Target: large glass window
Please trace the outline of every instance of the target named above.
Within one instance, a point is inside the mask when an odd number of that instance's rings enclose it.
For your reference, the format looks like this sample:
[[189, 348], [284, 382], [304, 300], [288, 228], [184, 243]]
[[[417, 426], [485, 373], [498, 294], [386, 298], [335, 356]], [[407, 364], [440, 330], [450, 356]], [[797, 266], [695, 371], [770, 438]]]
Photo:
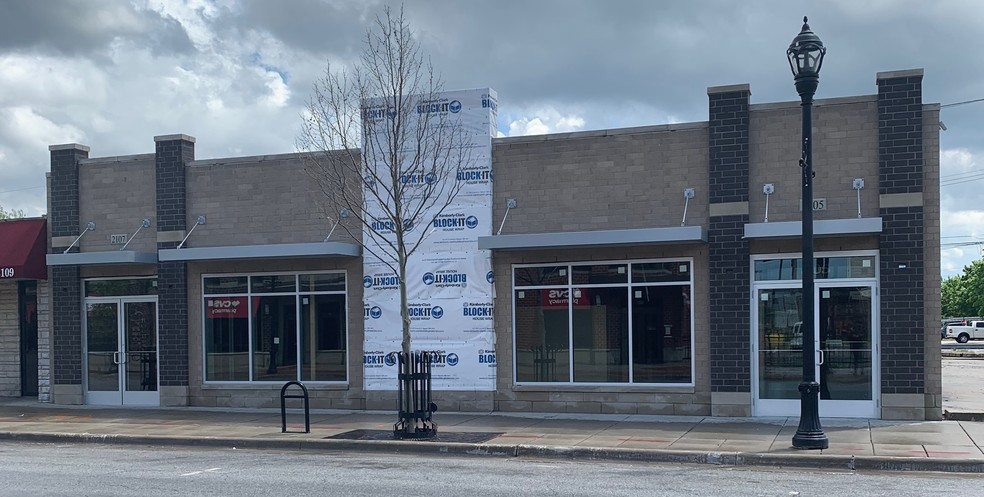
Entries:
[[514, 267], [514, 325], [516, 381], [520, 383], [608, 383], [681, 384], [692, 383], [692, 313], [691, 309], [692, 281], [690, 260], [586, 263], [566, 265], [518, 266]]
[[207, 276], [203, 278], [204, 360], [206, 381], [347, 381], [347, 324], [345, 273], [318, 273], [314, 274], [273, 274], [242, 276]]

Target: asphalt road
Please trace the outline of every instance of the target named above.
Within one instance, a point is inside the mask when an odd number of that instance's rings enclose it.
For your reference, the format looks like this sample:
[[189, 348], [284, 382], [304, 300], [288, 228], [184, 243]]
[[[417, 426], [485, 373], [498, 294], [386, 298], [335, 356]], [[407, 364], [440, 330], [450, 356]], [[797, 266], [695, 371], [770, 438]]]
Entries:
[[89, 445], [60, 446], [51, 444], [0, 443], [0, 494], [8, 497], [73, 496], [193, 495], [198, 496], [421, 496], [434, 497], [466, 495], [483, 496], [551, 495], [580, 496], [631, 495], [636, 496], [793, 496], [836, 495], [900, 497], [938, 495], [943, 488], [946, 495], [981, 495], [980, 475], [910, 473], [870, 474], [793, 470], [585, 461], [557, 461], [471, 457], [416, 457], [387, 454], [320, 454], [308, 452], [196, 449], [170, 449]]

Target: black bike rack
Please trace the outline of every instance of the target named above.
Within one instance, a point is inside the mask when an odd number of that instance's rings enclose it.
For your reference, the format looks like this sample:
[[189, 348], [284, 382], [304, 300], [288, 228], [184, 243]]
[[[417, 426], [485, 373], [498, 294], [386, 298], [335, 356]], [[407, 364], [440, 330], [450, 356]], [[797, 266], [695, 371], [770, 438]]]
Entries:
[[[304, 433], [310, 433], [310, 420], [309, 397], [308, 391], [304, 384], [298, 381], [289, 381], [282, 387], [280, 396], [281, 400], [282, 433], [287, 433], [286, 410], [286, 399], [291, 398], [303, 398], [305, 421], [305, 429]], [[295, 394], [287, 395], [288, 388], [295, 385], [301, 388], [302, 394]]]

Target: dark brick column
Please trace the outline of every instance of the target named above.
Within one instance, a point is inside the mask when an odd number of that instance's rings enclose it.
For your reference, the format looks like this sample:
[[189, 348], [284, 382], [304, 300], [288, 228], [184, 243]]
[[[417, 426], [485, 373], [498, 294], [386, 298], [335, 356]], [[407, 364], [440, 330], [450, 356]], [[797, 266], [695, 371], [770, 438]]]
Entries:
[[[81, 385], [83, 381], [81, 304], [82, 300], [79, 267], [73, 266], [53, 266], [51, 273], [52, 378], [54, 385]], [[80, 161], [88, 158], [89, 147], [77, 144], [50, 146], [50, 211], [48, 215], [48, 224], [52, 241], [52, 253], [62, 253], [81, 232], [80, 218], [79, 165]], [[78, 252], [77, 246], [71, 251]]]
[[[188, 332], [187, 264], [183, 262], [159, 262], [157, 267], [158, 283], [158, 312], [159, 316], [158, 333], [160, 386], [187, 386], [189, 365]], [[187, 163], [194, 160], [195, 138], [184, 135], [155, 136], [156, 147], [155, 154], [158, 249], [169, 249], [176, 248], [186, 228], [186, 216], [185, 169]]]
[[[708, 230], [709, 272], [710, 348], [711, 387], [713, 392], [751, 392], [749, 281], [750, 244], [744, 238], [744, 224], [749, 222], [747, 207], [749, 186], [749, 105], [750, 91], [748, 85], [709, 88], [709, 200], [711, 208]], [[727, 204], [736, 205], [745, 202], [743, 214], [715, 215], [715, 205]]]
[[[883, 394], [924, 394], [924, 343], [926, 332], [924, 325], [924, 218], [922, 204], [879, 209], [884, 224], [880, 239], [881, 263], [880, 285], [881, 367], [881, 390]], [[923, 163], [922, 70], [878, 74], [878, 94], [880, 195], [923, 193]]]

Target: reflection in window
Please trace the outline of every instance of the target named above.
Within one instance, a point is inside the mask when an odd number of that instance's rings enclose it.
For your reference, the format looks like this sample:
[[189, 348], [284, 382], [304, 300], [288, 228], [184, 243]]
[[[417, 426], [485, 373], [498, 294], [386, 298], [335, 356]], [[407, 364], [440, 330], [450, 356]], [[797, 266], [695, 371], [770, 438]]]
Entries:
[[[203, 289], [208, 290], [232, 290], [244, 293], [240, 295], [203, 295], [203, 327], [205, 381], [347, 381], [347, 316], [344, 272], [293, 275], [227, 276], [203, 278]], [[303, 289], [302, 293], [296, 292], [298, 281]]]
[[[515, 267], [514, 313], [516, 382], [692, 384], [692, 381], [691, 261], [596, 264], [591, 265]], [[561, 285], [551, 283], [538, 286], [533, 280], [543, 281], [563, 281]]]
[[255, 298], [252, 323], [253, 331], [253, 381], [289, 381], [297, 379], [297, 336], [295, 296], [263, 296]]
[[248, 297], [236, 296], [206, 296], [204, 302], [205, 381], [249, 381], [249, 315]]
[[521, 382], [569, 382], [569, 328], [568, 293], [567, 288], [548, 288], [544, 289], [515, 290], [516, 356], [517, 380]]
[[691, 383], [691, 346], [691, 328], [689, 287], [677, 286], [652, 286], [634, 289], [632, 303], [633, 325], [633, 380], [637, 383]]
[[302, 364], [301, 381], [344, 381], [346, 368], [345, 303], [345, 295], [301, 295], [301, 360]]
[[574, 289], [575, 297], [580, 299], [580, 305], [573, 306], [574, 368], [574, 382], [627, 383], [629, 374], [628, 341], [628, 312], [627, 289], [623, 287], [603, 288]]

